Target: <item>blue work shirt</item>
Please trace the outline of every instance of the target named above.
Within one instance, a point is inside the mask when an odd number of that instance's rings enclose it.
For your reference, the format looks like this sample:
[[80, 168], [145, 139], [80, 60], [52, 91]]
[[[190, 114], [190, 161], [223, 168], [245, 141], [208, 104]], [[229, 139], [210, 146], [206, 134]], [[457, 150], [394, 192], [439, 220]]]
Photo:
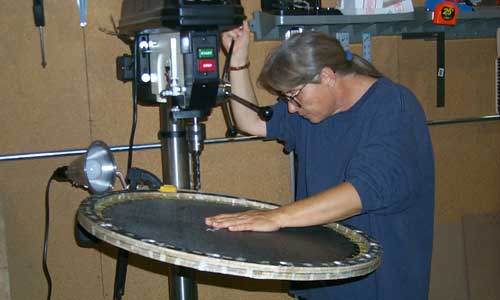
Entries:
[[293, 293], [311, 300], [423, 300], [428, 298], [428, 293], [433, 234], [434, 191], [434, 161], [431, 141], [425, 115], [418, 100], [410, 90], [385, 78], [379, 78], [349, 110], [332, 115], [318, 124], [314, 124], [296, 114], [289, 114], [286, 103], [280, 102], [275, 105], [273, 118], [267, 123], [267, 137], [281, 140], [288, 151], [295, 150], [298, 159], [297, 188], [297, 200], [306, 198], [345, 182], [351, 183], [359, 194], [362, 204], [361, 214], [339, 222], [358, 228], [376, 239], [383, 247], [382, 263], [377, 270], [366, 276], [344, 280], [294, 284]]

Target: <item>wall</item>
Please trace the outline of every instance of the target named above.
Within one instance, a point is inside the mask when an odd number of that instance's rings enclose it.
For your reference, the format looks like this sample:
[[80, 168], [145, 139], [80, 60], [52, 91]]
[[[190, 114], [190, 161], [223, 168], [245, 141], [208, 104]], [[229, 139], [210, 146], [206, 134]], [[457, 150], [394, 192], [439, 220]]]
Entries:
[[[5, 2], [0, 14], [5, 25], [0, 28], [1, 37], [0, 55], [3, 59], [0, 75], [1, 102], [0, 119], [1, 134], [0, 154], [86, 148], [92, 140], [100, 139], [111, 145], [124, 145], [128, 143], [131, 120], [131, 86], [115, 79], [115, 57], [129, 51], [122, 42], [102, 30], [112, 30], [111, 16], [118, 23], [121, 0], [89, 1], [89, 26], [83, 30], [79, 27], [78, 12], [74, 1], [45, 0], [45, 42], [48, 65], [44, 70], [40, 65], [39, 35], [33, 24], [31, 1]], [[496, 52], [494, 39], [446, 41], [447, 80], [446, 85], [447, 104], [444, 108], [435, 108], [435, 43], [423, 41], [404, 41], [395, 36], [373, 38], [373, 58], [375, 65], [391, 78], [408, 86], [420, 97], [429, 119], [441, 119], [494, 113], [494, 60]], [[437, 167], [436, 224], [452, 223], [466, 214], [499, 211], [499, 180], [500, 130], [497, 122], [431, 126]], [[74, 157], [0, 162], [0, 198], [4, 205], [12, 300], [38, 299], [48, 292], [41, 265], [44, 219], [44, 198], [47, 182], [54, 169], [72, 161]], [[77, 247], [73, 237], [74, 215], [79, 203], [88, 194], [67, 184], [52, 183], [50, 193], [50, 228], [48, 265], [53, 279], [53, 299], [112, 299], [116, 249], [105, 245], [96, 250]], [[278, 143], [257, 141], [234, 144], [208, 145], [202, 155], [202, 187], [204, 191], [225, 193], [284, 204], [289, 198], [289, 160]], [[260, 281], [205, 273], [199, 275], [199, 299], [289, 299], [285, 292], [286, 283], [275, 281]], [[127, 280], [126, 299], [167, 299], [166, 265], [132, 255]], [[136, 143], [157, 143], [158, 109], [153, 107], [140, 107]], [[256, 79], [265, 55], [278, 42], [253, 42], [251, 46], [251, 74]], [[133, 164], [161, 175], [159, 151], [136, 152]], [[208, 138], [222, 137], [225, 130], [221, 112], [217, 108], [207, 123]], [[242, 1], [249, 18], [252, 11], [259, 9], [259, 1]], [[126, 153], [118, 153], [116, 157], [120, 170], [126, 169]], [[258, 95], [262, 104], [271, 104], [274, 98], [259, 90]], [[353, 51], [360, 53], [360, 45], [353, 45]], [[422, 5], [424, 1], [414, 1], [415, 5]]]

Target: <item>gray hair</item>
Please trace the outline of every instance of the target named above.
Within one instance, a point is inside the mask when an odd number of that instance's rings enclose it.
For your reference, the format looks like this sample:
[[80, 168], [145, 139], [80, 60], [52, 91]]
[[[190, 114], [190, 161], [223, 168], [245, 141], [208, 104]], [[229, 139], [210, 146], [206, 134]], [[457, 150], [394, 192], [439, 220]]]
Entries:
[[257, 81], [258, 85], [273, 94], [278, 95], [283, 92], [288, 91], [300, 85], [318, 81], [318, 76], [324, 67], [330, 67], [333, 71], [342, 75], [353, 74], [358, 74], [378, 78], [383, 76], [371, 63], [356, 54], [352, 54], [352, 60], [346, 59], [346, 53], [338, 40], [323, 33], [312, 31], [304, 31], [306, 32], [294, 35], [284, 42], [273, 52], [267, 57]]

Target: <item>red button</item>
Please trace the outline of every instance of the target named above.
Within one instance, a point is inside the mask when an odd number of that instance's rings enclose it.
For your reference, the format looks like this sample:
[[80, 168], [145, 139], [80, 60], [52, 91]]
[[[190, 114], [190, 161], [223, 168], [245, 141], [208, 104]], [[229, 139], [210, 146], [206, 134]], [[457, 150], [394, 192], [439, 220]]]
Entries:
[[216, 64], [215, 59], [206, 59], [202, 60], [199, 60], [198, 63], [198, 68], [199, 72], [214, 72], [216, 69], [215, 62]]

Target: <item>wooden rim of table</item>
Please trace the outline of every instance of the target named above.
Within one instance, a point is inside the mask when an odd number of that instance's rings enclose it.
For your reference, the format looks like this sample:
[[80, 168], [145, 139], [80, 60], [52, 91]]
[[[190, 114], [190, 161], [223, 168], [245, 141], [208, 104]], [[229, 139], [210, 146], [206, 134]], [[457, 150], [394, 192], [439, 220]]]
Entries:
[[295, 265], [284, 262], [279, 265], [273, 265], [242, 261], [238, 258], [222, 257], [216, 254], [196, 252], [187, 252], [170, 245], [149, 239], [137, 239], [133, 234], [124, 232], [104, 218], [102, 214], [104, 209], [115, 204], [127, 201], [135, 201], [151, 199], [151, 197], [158, 199], [191, 200], [204, 201], [246, 207], [250, 209], [274, 209], [279, 205], [225, 195], [202, 193], [190, 191], [179, 191], [175, 193], [167, 193], [152, 191], [144, 192], [131, 192], [111, 193], [99, 196], [92, 196], [82, 201], [78, 211], [78, 222], [91, 234], [104, 241], [117, 247], [139, 255], [160, 261], [197, 270], [261, 279], [289, 280], [306, 281], [341, 279], [365, 275], [375, 270], [381, 264], [382, 248], [375, 240], [359, 230], [353, 229], [337, 223], [328, 224], [324, 226], [341, 234], [359, 247], [359, 253], [355, 256], [344, 260], [325, 262], [321, 266]]

